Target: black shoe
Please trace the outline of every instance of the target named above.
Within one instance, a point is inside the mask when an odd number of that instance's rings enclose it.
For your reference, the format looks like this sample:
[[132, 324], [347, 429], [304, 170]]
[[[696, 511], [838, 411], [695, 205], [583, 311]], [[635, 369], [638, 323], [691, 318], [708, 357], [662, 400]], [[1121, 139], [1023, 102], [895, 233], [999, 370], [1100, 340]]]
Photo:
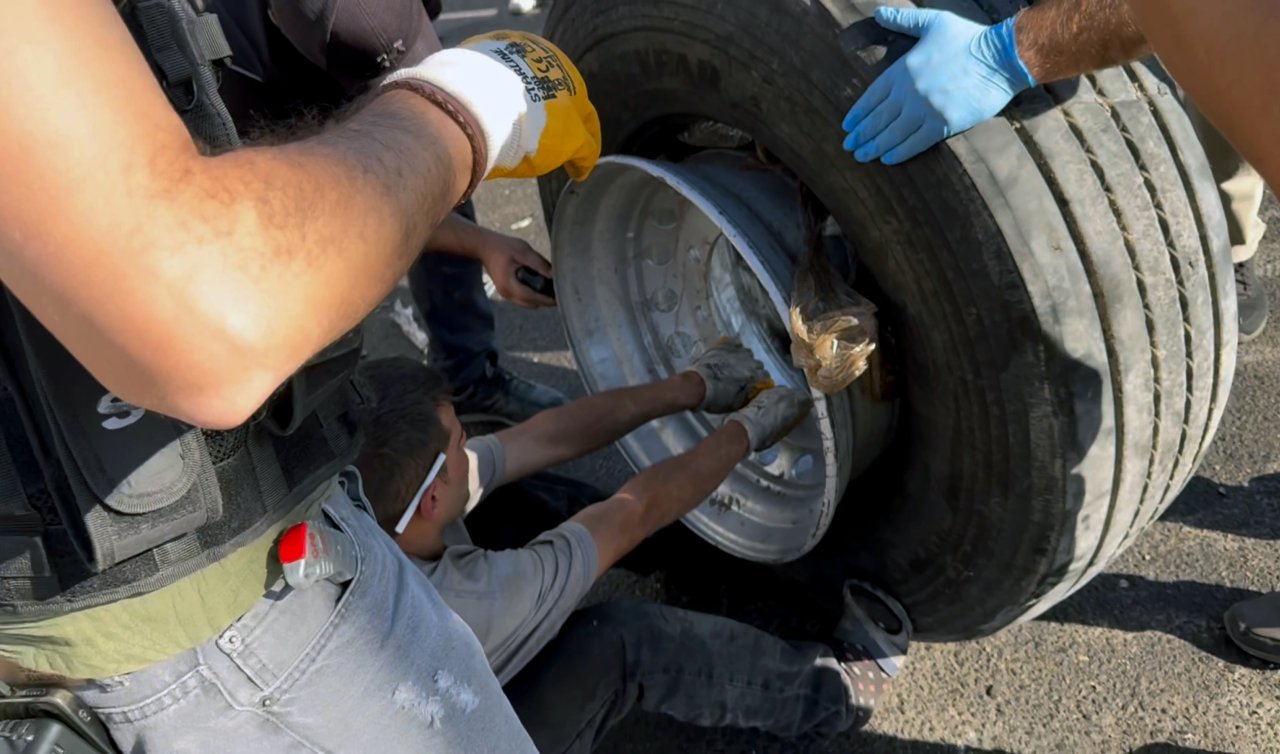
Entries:
[[853, 725], [861, 728], [868, 722], [878, 703], [888, 694], [893, 681], [903, 669], [913, 628], [907, 613], [900, 603], [880, 590], [863, 582], [850, 580], [844, 584], [842, 617], [835, 630], [833, 649], [847, 680], [851, 704], [857, 713]]
[[913, 626], [903, 606], [883, 591], [864, 582], [851, 580], [844, 583], [842, 616], [834, 632], [835, 639], [849, 646], [860, 646], [868, 652], [887, 677], [897, 676], [905, 662]]
[[1238, 305], [1239, 325], [1239, 337], [1242, 342], [1250, 341], [1262, 332], [1268, 320], [1268, 297], [1265, 289], [1258, 277], [1252, 259], [1234, 265]]
[[525, 421], [541, 411], [563, 405], [568, 402], [567, 396], [554, 389], [522, 378], [500, 366], [492, 365], [483, 379], [464, 387], [454, 396], [454, 409], [463, 422], [489, 421], [512, 425]]
[[1224, 621], [1228, 636], [1243, 650], [1254, 656], [1272, 663], [1280, 664], [1280, 593], [1274, 593], [1237, 603], [1227, 610]]

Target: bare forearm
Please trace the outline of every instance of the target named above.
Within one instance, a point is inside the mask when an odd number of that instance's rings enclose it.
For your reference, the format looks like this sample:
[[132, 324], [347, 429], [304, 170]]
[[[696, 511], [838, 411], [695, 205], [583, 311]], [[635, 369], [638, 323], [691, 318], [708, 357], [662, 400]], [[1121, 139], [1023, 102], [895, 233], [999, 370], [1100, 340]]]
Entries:
[[691, 450], [645, 469], [622, 487], [616, 495], [603, 503], [587, 507], [572, 518], [590, 530], [597, 546], [598, 576], [652, 534], [690, 512], [713, 492], [750, 451], [748, 434], [741, 424], [731, 421], [721, 426]]
[[1065, 79], [1141, 58], [1150, 52], [1146, 39], [1129, 13], [1125, 0], [1044, 0], [1019, 13], [1015, 25], [1015, 37], [1018, 54], [1035, 80], [1044, 83]]
[[1199, 108], [1273, 187], [1280, 186], [1280, 153], [1275, 136], [1280, 127], [1280, 65], [1280, 5], [1270, 0], [1233, 0], [1228, 3], [1206, 3], [1193, 0], [1128, 0], [1133, 14], [1163, 63]]
[[470, 149], [461, 131], [444, 113], [409, 92], [397, 92], [376, 98], [355, 115], [311, 138], [280, 146], [248, 148], [211, 158], [200, 155], [111, 3], [43, 0], [0, 4], [0, 45], [15, 54], [0, 98], [0, 158], [8, 179], [0, 184], [0, 278], [106, 387], [130, 402], [204, 426], [226, 426], [246, 417], [302, 362], [357, 323], [392, 285], [463, 190], [470, 172]]
[[649, 421], [678, 412], [693, 409], [701, 403], [705, 388], [701, 378], [689, 371], [656, 383], [598, 393], [541, 413], [518, 426], [497, 434], [507, 452], [508, 468], [504, 481], [509, 482], [563, 462], [575, 459], [611, 444]]
[[220, 255], [227, 268], [191, 259], [193, 271], [214, 277], [206, 283], [248, 293], [239, 301], [213, 299], [205, 303], [217, 307], [243, 304], [262, 325], [264, 345], [288, 355], [286, 362], [301, 361], [356, 324], [382, 299], [408, 267], [464, 190], [470, 169], [469, 148], [459, 129], [438, 109], [409, 92], [394, 92], [376, 98], [351, 118], [313, 138], [279, 147], [241, 150], [210, 160], [199, 189], [173, 210], [204, 219], [195, 228], [210, 234], [201, 244]]
[[484, 243], [483, 235], [484, 229], [464, 217], [454, 213], [443, 218], [425, 244], [423, 251], [431, 253], [444, 253], [471, 258], [477, 258], [476, 250]]
[[[87, 301], [103, 292], [75, 288], [92, 284], [93, 276], [63, 279], [62, 296], [33, 296], [25, 301], [97, 378], [127, 401], [208, 427], [237, 424], [310, 356], [356, 325], [396, 283], [465, 186], [469, 147], [449, 118], [408, 92], [382, 96], [347, 121], [311, 139], [285, 146], [246, 149], [210, 159], [193, 155], [158, 172], [133, 195], [116, 200], [149, 208], [131, 224], [129, 212], [117, 213], [118, 225], [85, 235], [84, 243], [100, 246], [104, 263], [126, 248], [141, 252], [129, 261], [129, 275], [113, 277], [113, 295], [131, 305], [96, 309], [81, 318], [74, 307], [59, 307], [63, 301]], [[147, 249], [182, 250], [178, 253], [148, 253]]]
[[[279, 147], [243, 150], [200, 161], [187, 192], [169, 204], [167, 216], [186, 225], [171, 230], [186, 234], [188, 253], [150, 274], [150, 284], [185, 292], [185, 314], [202, 325], [201, 354], [209, 365], [188, 364], [175, 381], [170, 374], [154, 393], [138, 395], [140, 406], [166, 407], [188, 395], [217, 394], [216, 386], [203, 383], [211, 375], [235, 391], [229, 407], [217, 407], [202, 424], [235, 422], [317, 351], [357, 324], [395, 285], [446, 212], [455, 204], [467, 180], [469, 148], [459, 130], [444, 114], [411, 93], [397, 92], [377, 98], [348, 120], [312, 138]], [[215, 366], [229, 364], [240, 370], [235, 380]], [[185, 183], [174, 175], [168, 185]]]
[[645, 513], [642, 523], [645, 537], [679, 519], [707, 498], [724, 480], [737, 464], [747, 456], [750, 450], [748, 433], [741, 424], [731, 421], [721, 426], [690, 451], [666, 460], [644, 470], [622, 487], [618, 494], [631, 496], [642, 502]]
[[332, 255], [345, 264], [356, 254], [382, 254], [399, 260], [420, 251], [455, 205], [468, 182], [471, 168], [470, 147], [456, 124], [438, 108], [413, 93], [399, 90], [370, 98], [359, 110], [312, 137], [272, 147], [242, 149], [208, 160], [207, 185], [215, 206], [242, 205], [254, 222], [246, 228], [271, 248], [296, 247], [290, 252], [280, 252], [286, 265], [309, 254], [320, 257], [341, 243], [350, 253]]

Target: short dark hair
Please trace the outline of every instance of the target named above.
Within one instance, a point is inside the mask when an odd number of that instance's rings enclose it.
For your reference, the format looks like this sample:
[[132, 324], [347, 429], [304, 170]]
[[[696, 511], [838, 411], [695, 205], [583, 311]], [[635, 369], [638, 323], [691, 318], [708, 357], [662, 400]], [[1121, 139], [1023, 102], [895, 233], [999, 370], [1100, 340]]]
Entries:
[[[359, 369], [358, 378], [362, 391], [367, 393], [368, 405], [360, 417], [365, 439], [355, 464], [361, 474], [365, 491], [380, 526], [391, 534], [409, 499], [424, 478], [438, 454], [447, 450], [451, 436], [439, 417], [439, 408], [451, 399], [447, 378], [439, 371], [406, 356], [366, 361]], [[438, 476], [446, 479], [446, 471], [443, 467]]]

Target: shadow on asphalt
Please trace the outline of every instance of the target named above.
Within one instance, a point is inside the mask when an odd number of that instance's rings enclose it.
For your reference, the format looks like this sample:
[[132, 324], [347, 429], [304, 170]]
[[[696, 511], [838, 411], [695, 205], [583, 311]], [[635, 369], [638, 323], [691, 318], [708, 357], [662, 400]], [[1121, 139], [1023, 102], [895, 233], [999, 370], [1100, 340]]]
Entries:
[[845, 737], [845, 743], [852, 748], [842, 750], [868, 754], [955, 754], [960, 751], [966, 754], [1015, 754], [1009, 750], [980, 748], [955, 744], [941, 743], [904, 739], [889, 735], [865, 732], [860, 734], [851, 734]]
[[[492, 307], [497, 320], [512, 325], [514, 341], [503, 342], [501, 350], [505, 353], [511, 351], [528, 354], [535, 353], [559, 353], [569, 348], [563, 332], [559, 313], [554, 309], [527, 310], [503, 300], [492, 300]], [[568, 370], [573, 372], [576, 379], [576, 370]]]
[[[545, 363], [504, 353], [500, 358], [500, 363], [510, 368], [522, 377], [544, 385], [554, 386], [564, 391], [568, 386], [577, 387], [581, 385], [581, 380], [576, 370], [552, 364]], [[585, 390], [570, 396], [585, 395]]]
[[[637, 712], [624, 720], [597, 749], [603, 754], [648, 754], [654, 750], [645, 745], [645, 740], [679, 741], [686, 751], [713, 751], [725, 754], [788, 754], [794, 752], [813, 754], [1015, 754], [1012, 750], [983, 748], [960, 744], [914, 740], [869, 731], [851, 732], [830, 741], [809, 737], [786, 739], [755, 731], [703, 728], [678, 722], [659, 715]], [[1128, 754], [1227, 754], [1221, 751], [1157, 742], [1128, 750]], [[653, 731], [661, 731], [661, 735], [655, 736]]]
[[1257, 476], [1244, 486], [1221, 485], [1205, 477], [1195, 477], [1162, 517], [1162, 521], [1179, 523], [1190, 527], [1267, 541], [1280, 541], [1280, 473]]
[[[597, 750], [603, 754], [648, 754], [657, 750], [645, 745], [646, 741], [679, 741], [683, 750], [693, 752], [717, 752], [725, 754], [786, 754], [802, 752], [806, 754], [983, 754], [1018, 754], [1010, 750], [981, 748], [958, 744], [914, 740], [868, 731], [851, 732], [831, 740], [809, 737], [786, 739], [751, 730], [707, 729], [678, 722], [659, 715], [645, 713], [631, 715], [610, 734]], [[1200, 754], [1197, 749], [1144, 749], [1142, 754]]]
[[1151, 743], [1135, 749], [1130, 750], [1129, 754], [1228, 754], [1225, 752], [1221, 752], [1217, 750], [1208, 750], [1166, 743]]
[[1202, 651], [1226, 662], [1257, 670], [1277, 670], [1275, 666], [1252, 657], [1237, 648], [1226, 635], [1221, 616], [1235, 602], [1259, 596], [1259, 592], [1192, 581], [1154, 581], [1140, 576], [1105, 573], [1098, 576], [1075, 596], [1040, 617], [1040, 621], [1115, 629], [1127, 632], [1161, 632], [1182, 640]]
[[960, 751], [966, 754], [1015, 754], [1011, 751], [1004, 749], [992, 749], [973, 747], [964, 745], [910, 740], [888, 735], [865, 732], [860, 734], [851, 734], [845, 737], [847, 745], [852, 748], [842, 750], [868, 754], [955, 754]]

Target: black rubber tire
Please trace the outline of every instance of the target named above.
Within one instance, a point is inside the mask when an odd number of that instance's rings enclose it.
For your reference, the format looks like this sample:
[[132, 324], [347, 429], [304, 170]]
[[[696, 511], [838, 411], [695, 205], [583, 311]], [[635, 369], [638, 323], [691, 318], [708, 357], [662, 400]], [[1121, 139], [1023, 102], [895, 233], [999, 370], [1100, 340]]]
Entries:
[[[1222, 210], [1202, 150], [1174, 93], [1153, 65], [1138, 64], [1024, 94], [1004, 114], [900, 167], [862, 166], [840, 150], [839, 122], [858, 94], [912, 42], [882, 30], [868, 17], [874, 3], [845, 0], [644, 0], [556, 0], [545, 31], [580, 66], [602, 119], [606, 152], [643, 153], [654, 124], [679, 116], [714, 119], [744, 129], [797, 174], [832, 211], [888, 300], [882, 303], [895, 323], [904, 396], [904, 459], [888, 499], [868, 501], [855, 480], [823, 545], [807, 559], [821, 579], [863, 574], [885, 585], [907, 605], [922, 637], [939, 640], [977, 637], [1040, 613], [1087, 582], [1158, 516], [1188, 481], [1218, 425], [1232, 381], [1237, 335], [1233, 278]], [[966, 0], [946, 6], [987, 21], [1016, 10], [1015, 2]], [[543, 180], [543, 204], [550, 216], [564, 178]]]

